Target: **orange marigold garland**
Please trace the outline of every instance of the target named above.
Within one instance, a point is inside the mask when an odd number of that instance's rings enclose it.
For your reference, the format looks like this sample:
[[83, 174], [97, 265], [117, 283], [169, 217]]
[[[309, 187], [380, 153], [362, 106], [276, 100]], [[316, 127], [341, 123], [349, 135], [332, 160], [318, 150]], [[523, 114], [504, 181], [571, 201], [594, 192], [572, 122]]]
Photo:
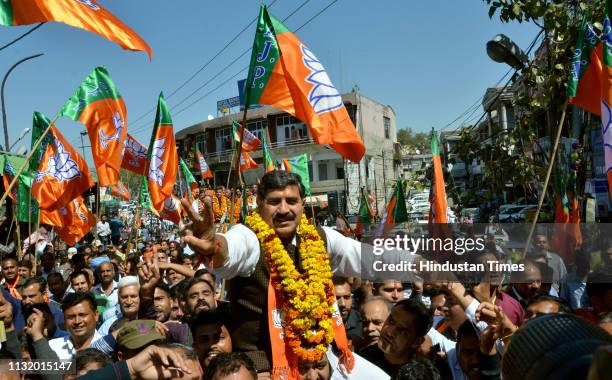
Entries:
[[270, 269], [271, 283], [280, 295], [280, 303], [284, 312], [285, 334], [288, 344], [299, 359], [312, 362], [321, 360], [334, 337], [332, 316], [334, 309], [335, 298], [333, 290], [331, 265], [324, 244], [314, 226], [309, 223], [303, 214], [297, 231], [300, 238], [300, 251], [303, 268], [303, 275], [299, 272], [274, 230], [262, 218], [256, 211], [246, 217], [246, 223], [256, 234], [262, 246], [266, 260]]

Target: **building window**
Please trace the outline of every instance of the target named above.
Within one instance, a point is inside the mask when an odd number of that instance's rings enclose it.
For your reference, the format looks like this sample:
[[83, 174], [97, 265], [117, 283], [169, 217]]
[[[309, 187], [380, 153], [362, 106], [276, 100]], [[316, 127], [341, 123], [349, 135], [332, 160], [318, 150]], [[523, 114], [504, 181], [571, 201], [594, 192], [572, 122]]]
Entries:
[[324, 181], [328, 179], [327, 172], [327, 163], [323, 162], [318, 163], [319, 181]]
[[278, 145], [285, 145], [285, 142], [300, 140], [308, 137], [307, 126], [298, 119], [292, 116], [288, 115], [284, 115], [282, 116], [278, 116], [276, 120], [277, 130]]
[[384, 129], [384, 133], [385, 139], [390, 139], [390, 118], [383, 116]]
[[232, 143], [231, 139], [232, 135], [232, 130], [228, 127], [226, 128], [216, 129], [215, 132], [216, 152], [220, 152], [226, 150], [232, 149]]
[[267, 120], [258, 120], [260, 121], [251, 122], [247, 123], [247, 129], [255, 135], [261, 141], [263, 141], [263, 134], [265, 133], [265, 129], [267, 126]]
[[195, 143], [198, 150], [203, 154], [207, 153], [206, 152], [206, 141], [205, 134], [203, 133], [196, 136], [196, 143]]
[[344, 168], [342, 167], [336, 167], [336, 178], [339, 179], [344, 179]]
[[309, 163], [308, 161], [308, 169], [309, 177], [309, 181], [312, 182], [314, 181], [313, 176], [313, 168], [311, 160]]

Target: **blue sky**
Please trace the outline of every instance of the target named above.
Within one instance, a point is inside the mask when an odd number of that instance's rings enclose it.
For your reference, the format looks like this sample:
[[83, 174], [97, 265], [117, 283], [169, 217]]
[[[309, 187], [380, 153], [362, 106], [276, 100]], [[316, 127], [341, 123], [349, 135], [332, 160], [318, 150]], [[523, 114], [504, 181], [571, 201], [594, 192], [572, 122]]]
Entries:
[[[395, 108], [398, 127], [409, 127], [424, 132], [433, 127], [439, 129], [455, 118], [478, 99], [508, 71], [508, 66], [491, 61], [485, 53], [485, 43], [497, 33], [505, 33], [525, 50], [539, 30], [531, 24], [505, 24], [488, 18], [486, 5], [481, 0], [457, 1], [453, 0], [401, 1], [394, 0], [364, 1], [339, 0], [323, 13], [298, 31], [297, 35], [311, 48], [325, 66], [331, 79], [341, 92], [348, 92], [357, 84], [362, 94]], [[257, 15], [260, 1], [142, 0], [119, 1], [99, 0], [100, 3], [143, 37], [153, 49], [153, 61], [149, 61], [146, 53], [124, 51], [117, 45], [97, 35], [57, 23], [49, 23], [16, 44], [0, 52], [0, 76], [19, 59], [38, 52], [46, 55], [17, 67], [8, 79], [5, 91], [11, 145], [23, 129], [31, 125], [33, 111], [38, 110], [52, 118], [89, 72], [97, 65], [106, 65], [128, 108], [128, 130], [147, 146], [150, 136], [154, 115], [135, 120], [154, 107], [160, 90], [168, 95], [212, 57]], [[193, 96], [177, 107], [177, 103], [211, 78], [252, 45], [254, 24], [233, 43], [192, 81], [168, 100], [176, 131], [206, 119], [209, 114], [216, 115], [216, 101], [237, 95], [236, 79], [246, 78], [246, 71], [178, 115], [179, 110], [210, 91], [248, 65], [250, 53], [246, 54]], [[297, 28], [334, 0], [311, 0], [284, 23], [292, 30]], [[74, 146], [80, 145], [79, 131], [84, 130], [82, 125], [63, 118], [56, 124]], [[284, 19], [305, 1], [276, 0], [269, 11], [280, 19]], [[0, 46], [9, 42], [31, 27], [0, 27]]]

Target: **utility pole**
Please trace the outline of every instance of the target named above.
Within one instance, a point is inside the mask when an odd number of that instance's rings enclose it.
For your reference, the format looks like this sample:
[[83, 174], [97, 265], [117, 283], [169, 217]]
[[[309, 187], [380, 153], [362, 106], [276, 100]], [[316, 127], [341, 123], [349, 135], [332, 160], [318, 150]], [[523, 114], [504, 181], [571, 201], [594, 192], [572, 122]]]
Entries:
[[8, 135], [7, 116], [5, 103], [4, 98], [4, 90], [6, 82], [10, 74], [16, 67], [22, 63], [35, 58], [39, 57], [43, 55], [43, 53], [40, 53], [21, 59], [11, 66], [4, 76], [0, 89], [0, 102], [2, 106], [2, 120], [3, 124], [5, 145], [4, 147], [6, 150], [10, 150], [9, 147], [10, 147]]
[[385, 202], [385, 206], [387, 203], [387, 192], [386, 179], [385, 160], [385, 152], [383, 148], [382, 152], [383, 176], [383, 189]]

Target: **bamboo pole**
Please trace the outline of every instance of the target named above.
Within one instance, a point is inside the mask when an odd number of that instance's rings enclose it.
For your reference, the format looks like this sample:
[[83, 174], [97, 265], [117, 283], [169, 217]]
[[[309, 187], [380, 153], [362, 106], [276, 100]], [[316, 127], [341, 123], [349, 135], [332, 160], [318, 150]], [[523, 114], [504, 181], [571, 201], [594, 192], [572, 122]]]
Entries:
[[531, 226], [529, 234], [522, 253], [522, 257], [525, 258], [526, 254], [534, 232], [541, 208], [542, 207], [548, 185], [552, 171], [556, 158], [556, 154], [560, 139], [566, 114], [567, 108], [567, 100], [563, 107], [561, 118], [559, 124], [555, 141], [552, 152], [551, 153], [550, 160], [546, 175], [545, 180], [542, 191], [538, 202], [538, 206], [533, 220]]
[[15, 222], [17, 241], [17, 247], [18, 257], [20, 261], [21, 259], [21, 245], [20, 228], [19, 221], [17, 215], [17, 207], [13, 207], [13, 215]]

